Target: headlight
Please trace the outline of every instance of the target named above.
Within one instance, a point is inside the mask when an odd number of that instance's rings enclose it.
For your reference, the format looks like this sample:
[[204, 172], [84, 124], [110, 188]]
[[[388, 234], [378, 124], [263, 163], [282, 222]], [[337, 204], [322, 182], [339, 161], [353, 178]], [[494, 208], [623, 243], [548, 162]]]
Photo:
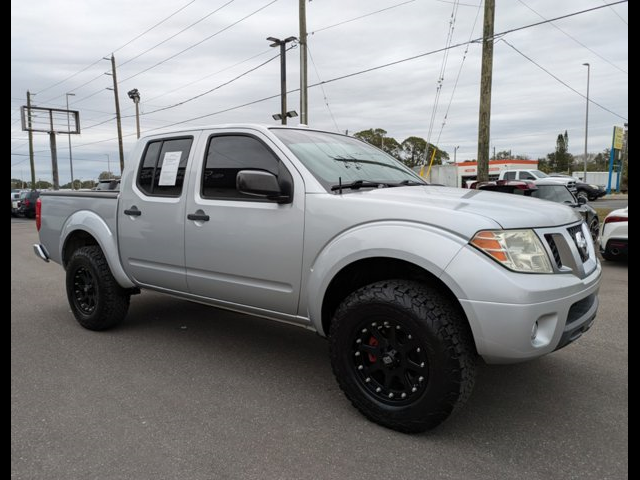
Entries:
[[589, 185], [589, 186], [594, 189], [599, 190], [600, 188], [600, 186], [592, 184]]
[[490, 230], [478, 232], [469, 243], [507, 268], [518, 272], [531, 273], [552, 273], [553, 271], [547, 254], [537, 235], [531, 230]]

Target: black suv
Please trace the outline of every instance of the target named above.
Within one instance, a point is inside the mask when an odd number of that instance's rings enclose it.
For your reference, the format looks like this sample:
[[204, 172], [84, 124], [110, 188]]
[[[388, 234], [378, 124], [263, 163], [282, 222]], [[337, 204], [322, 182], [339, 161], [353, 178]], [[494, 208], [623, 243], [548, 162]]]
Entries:
[[576, 182], [577, 193], [575, 194], [578, 198], [582, 197], [590, 201], [594, 201], [606, 194], [606, 189], [600, 185], [592, 184], [587, 183], [565, 174], [552, 173], [548, 175], [551, 177], [555, 177], [574, 178]]
[[30, 190], [21, 192], [18, 202], [18, 207], [17, 211], [18, 215], [21, 215], [30, 218], [35, 218], [36, 212], [36, 200], [40, 197], [40, 192], [36, 190]]

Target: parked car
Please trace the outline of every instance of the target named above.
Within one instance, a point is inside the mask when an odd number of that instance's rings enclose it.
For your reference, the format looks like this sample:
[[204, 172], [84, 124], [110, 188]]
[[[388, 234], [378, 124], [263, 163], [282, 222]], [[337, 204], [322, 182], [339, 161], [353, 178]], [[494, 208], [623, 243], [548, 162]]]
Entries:
[[36, 200], [40, 197], [40, 192], [37, 190], [28, 190], [21, 193], [18, 201], [17, 214], [29, 218], [35, 218], [36, 210]]
[[18, 203], [20, 198], [20, 194], [28, 190], [20, 189], [12, 189], [11, 192], [11, 216], [17, 216], [18, 212]]
[[607, 215], [602, 223], [600, 235], [600, 252], [604, 259], [609, 260], [628, 259], [628, 205], [626, 208], [614, 210]]
[[575, 180], [571, 177], [567, 178], [557, 177], [551, 177], [540, 170], [532, 169], [514, 169], [512, 170], [504, 170], [500, 171], [498, 179], [507, 181], [511, 180], [530, 181], [536, 184], [539, 182], [546, 182], [551, 181], [565, 185], [573, 193], [577, 193]]
[[588, 227], [592, 238], [595, 243], [598, 239], [600, 226], [599, 219], [596, 211], [586, 203], [586, 199], [583, 197], [576, 198], [565, 185], [556, 183], [552, 181], [537, 180], [535, 183], [530, 181], [523, 182], [519, 181], [509, 181], [481, 182], [475, 186], [476, 189], [497, 191], [501, 192], [518, 194], [564, 204], [573, 208], [580, 213]]
[[603, 196], [606, 195], [606, 188], [602, 186], [594, 184], [589, 184], [569, 175], [556, 173], [551, 173], [548, 177], [557, 178], [569, 178], [575, 180], [576, 190], [577, 190], [576, 197], [580, 198], [581, 197], [588, 199], [590, 201], [594, 201]]

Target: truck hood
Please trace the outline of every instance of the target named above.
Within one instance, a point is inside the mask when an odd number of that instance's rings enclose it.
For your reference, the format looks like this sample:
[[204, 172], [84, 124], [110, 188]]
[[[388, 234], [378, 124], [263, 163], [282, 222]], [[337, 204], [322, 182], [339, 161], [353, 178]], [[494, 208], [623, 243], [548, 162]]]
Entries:
[[572, 208], [557, 203], [519, 195], [468, 189], [433, 186], [409, 186], [405, 187], [384, 188], [367, 190], [356, 193], [345, 193], [345, 195], [360, 194], [393, 203], [403, 204], [408, 207], [415, 206], [417, 211], [421, 210], [426, 207], [477, 215], [492, 220], [505, 229], [549, 227], [567, 224], [582, 220], [580, 214]]

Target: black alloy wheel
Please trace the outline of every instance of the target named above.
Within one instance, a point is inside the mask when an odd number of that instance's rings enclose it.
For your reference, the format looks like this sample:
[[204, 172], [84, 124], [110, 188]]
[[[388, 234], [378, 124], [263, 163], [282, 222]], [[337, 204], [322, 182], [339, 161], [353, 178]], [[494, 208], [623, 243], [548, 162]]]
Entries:
[[91, 315], [94, 311], [96, 307], [98, 298], [98, 289], [95, 278], [90, 270], [80, 265], [73, 274], [73, 298], [74, 306], [81, 312], [86, 315]]
[[413, 331], [400, 321], [383, 317], [363, 322], [355, 331], [352, 345], [353, 367], [358, 381], [376, 399], [389, 405], [400, 405], [410, 403], [424, 393], [428, 382], [428, 361], [424, 346], [420, 346]]

